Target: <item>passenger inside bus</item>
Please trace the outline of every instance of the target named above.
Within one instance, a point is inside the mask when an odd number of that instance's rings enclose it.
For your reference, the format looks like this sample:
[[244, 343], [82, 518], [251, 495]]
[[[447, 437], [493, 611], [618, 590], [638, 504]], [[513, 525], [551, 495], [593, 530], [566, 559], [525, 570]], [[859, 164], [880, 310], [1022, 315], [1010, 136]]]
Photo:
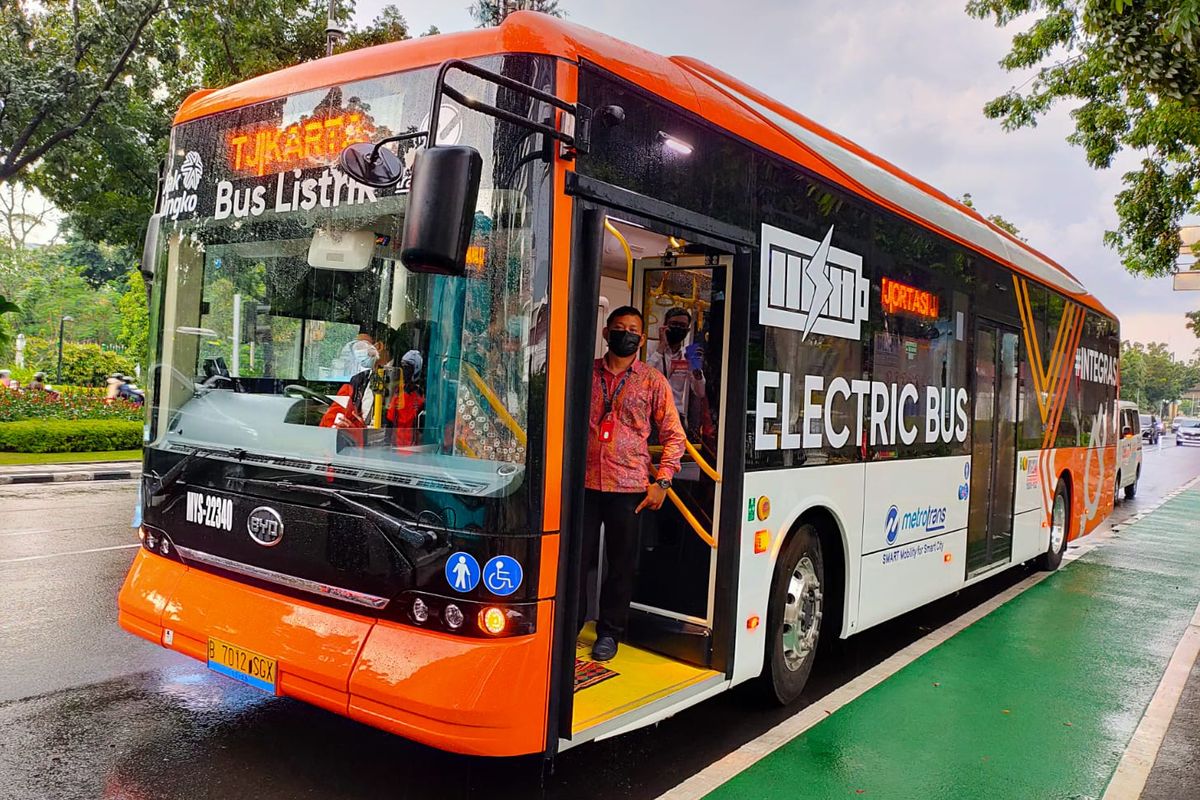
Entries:
[[421, 384], [423, 359], [419, 350], [410, 349], [401, 356], [399, 366], [395, 365], [392, 353], [400, 344], [401, 332], [385, 330], [376, 336], [360, 337], [356, 342], [367, 346], [356, 350], [360, 360], [356, 366], [361, 369], [336, 392], [335, 401], [324, 414], [319, 424], [323, 427], [352, 428], [389, 428], [395, 431], [394, 444], [403, 447], [412, 446], [419, 442], [419, 421], [425, 402]]

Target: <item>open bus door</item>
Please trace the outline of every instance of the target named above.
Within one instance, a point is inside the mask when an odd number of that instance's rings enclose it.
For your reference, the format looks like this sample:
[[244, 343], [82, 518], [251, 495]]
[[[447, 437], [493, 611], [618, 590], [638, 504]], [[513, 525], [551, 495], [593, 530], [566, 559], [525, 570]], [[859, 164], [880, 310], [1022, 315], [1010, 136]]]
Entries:
[[[571, 325], [565, 448], [570, 454], [564, 472], [564, 540], [556, 631], [559, 666], [553, 687], [560, 749], [649, 724], [726, 687], [732, 650], [739, 527], [735, 523], [741, 493], [745, 410], [745, 356], [729, 359], [731, 330], [739, 328], [744, 343], [748, 321], [729, 300], [748, 290], [749, 254], [699, 232], [661, 225], [635, 214], [577, 203], [571, 271]], [[638, 358], [668, 373], [689, 444], [666, 504], [643, 522], [630, 624], [614, 660], [602, 663], [590, 659], [595, 627], [590, 621], [577, 639], [575, 628], [575, 594], [581, 580], [589, 583], [589, 605], [594, 611], [601, 574], [581, 575], [580, 537], [582, 502], [593, 359], [603, 351], [597, 316], [627, 303], [643, 310], [648, 343]], [[687, 334], [675, 349], [660, 341], [668, 311], [686, 310]], [[651, 441], [651, 454], [657, 461], [658, 449]], [[673, 311], [676, 325], [685, 314]]]

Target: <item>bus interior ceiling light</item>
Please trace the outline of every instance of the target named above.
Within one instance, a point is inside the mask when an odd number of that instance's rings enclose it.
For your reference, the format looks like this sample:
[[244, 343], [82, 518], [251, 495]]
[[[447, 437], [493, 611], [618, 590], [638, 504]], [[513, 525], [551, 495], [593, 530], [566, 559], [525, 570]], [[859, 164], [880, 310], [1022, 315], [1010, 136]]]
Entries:
[[665, 147], [678, 154], [686, 156], [691, 154], [694, 149], [692, 145], [663, 131], [659, 131], [657, 136]]

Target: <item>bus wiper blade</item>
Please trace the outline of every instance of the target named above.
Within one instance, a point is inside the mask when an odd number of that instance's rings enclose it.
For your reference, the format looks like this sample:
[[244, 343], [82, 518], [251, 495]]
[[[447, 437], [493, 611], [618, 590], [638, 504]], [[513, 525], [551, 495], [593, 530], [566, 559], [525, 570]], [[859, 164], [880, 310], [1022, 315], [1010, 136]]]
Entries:
[[164, 493], [179, 479], [187, 465], [197, 458], [201, 453], [193, 448], [162, 475], [152, 474], [156, 481], [155, 485], [149, 496], [150, 505], [154, 507], [160, 506]]
[[[431, 531], [423, 531], [404, 522], [388, 515], [356, 499], [354, 495], [381, 500], [394, 504], [389, 497], [365, 493], [357, 493], [308, 484], [299, 484], [288, 481], [277, 481], [271, 482], [254, 479], [240, 479], [241, 483], [275, 488], [285, 491], [293, 490], [330, 497], [338, 500], [345, 506], [361, 513], [385, 533], [398, 538], [411, 546], [419, 548], [426, 548], [437, 544], [437, 534]], [[401, 510], [413, 516], [407, 509], [397, 506]]]

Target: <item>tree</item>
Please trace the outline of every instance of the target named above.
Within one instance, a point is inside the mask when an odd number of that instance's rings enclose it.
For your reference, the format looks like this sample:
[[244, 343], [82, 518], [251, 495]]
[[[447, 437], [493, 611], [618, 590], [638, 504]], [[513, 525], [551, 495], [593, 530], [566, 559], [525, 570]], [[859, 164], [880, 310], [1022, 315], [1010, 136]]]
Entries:
[[1120, 364], [1121, 386], [1121, 399], [1136, 401], [1143, 410], [1158, 413], [1164, 401], [1173, 401], [1200, 379], [1200, 366], [1195, 362], [1191, 364], [1175, 360], [1165, 344], [1161, 343], [1146, 344], [1124, 341], [1122, 345]]
[[[109, 93], [113, 96], [93, 114], [85, 135], [76, 136], [69, 146], [50, 149], [31, 175], [31, 181], [66, 214], [69, 225], [80, 237], [138, 250], [150, 214], [157, 180], [157, 165], [165, 153], [173, 112], [190, 92], [200, 87], [221, 87], [261, 74], [324, 56], [327, 0], [174, 0], [145, 31], [139, 56]], [[394, 6], [387, 6], [371, 24], [360, 30], [349, 23], [354, 3], [340, 0], [337, 19], [349, 33], [340, 50], [409, 37], [407, 24]]]
[[117, 300], [117, 307], [120, 314], [120, 329], [117, 340], [125, 347], [125, 355], [145, 369], [147, 365], [148, 349], [149, 321], [148, 306], [144, 280], [139, 270], [132, 270], [129, 275], [127, 290]]
[[163, 9], [165, 0], [45, 0], [38, 3], [10, 0], [0, 5], [0, 24], [6, 32], [0, 39], [0, 183], [13, 179], [56, 147], [86, 130], [104, 103], [110, 100], [133, 61], [149, 24]]
[[1135, 275], [1160, 276], [1173, 272], [1178, 251], [1178, 228], [1182, 216], [1200, 210], [1200, 4], [1197, 0], [988, 0], [968, 0], [967, 13], [977, 18], [992, 18], [999, 27], [1028, 16], [1033, 19], [1028, 28], [1014, 36], [1011, 49], [999, 64], [1008, 72], [1038, 68], [1030, 83], [1014, 88], [984, 105], [985, 116], [1000, 120], [1005, 130], [1035, 127], [1040, 117], [1059, 102], [1071, 103], [1075, 128], [1068, 141], [1083, 148], [1089, 165], [1097, 169], [1109, 168], [1118, 153], [1127, 149], [1143, 154], [1139, 167], [1123, 174], [1123, 187], [1114, 200], [1119, 219], [1116, 230], [1105, 232], [1104, 242], [1118, 251], [1126, 268]]
[[1185, 312], [1185, 315], [1188, 320], [1186, 327], [1192, 331], [1200, 339], [1200, 310], [1197, 311]]
[[[38, 204], [32, 192], [16, 181], [7, 181], [0, 185], [0, 220], [4, 228], [0, 232], [0, 239], [6, 239], [12, 247], [21, 250], [26, 248], [28, 237], [41, 226], [52, 222], [54, 208], [44, 201]], [[57, 232], [52, 239], [57, 238]]]
[[16, 304], [9, 301], [2, 295], [0, 295], [0, 352], [4, 352], [7, 348], [11, 335], [4, 318], [7, 314], [20, 314], [20, 309]]
[[[1004, 218], [998, 214], [994, 214], [986, 217], [987, 220], [1022, 241], [1027, 241], [1025, 237], [1021, 237], [1019, 229], [1016, 225]], [[970, 193], [965, 193], [962, 197], [961, 202], [967, 207], [977, 211]]]
[[511, 13], [521, 10], [529, 10], [547, 14], [551, 16], [561, 18], [565, 12], [559, 8], [558, 0], [475, 0], [467, 9], [479, 28], [490, 27], [498, 25]]

